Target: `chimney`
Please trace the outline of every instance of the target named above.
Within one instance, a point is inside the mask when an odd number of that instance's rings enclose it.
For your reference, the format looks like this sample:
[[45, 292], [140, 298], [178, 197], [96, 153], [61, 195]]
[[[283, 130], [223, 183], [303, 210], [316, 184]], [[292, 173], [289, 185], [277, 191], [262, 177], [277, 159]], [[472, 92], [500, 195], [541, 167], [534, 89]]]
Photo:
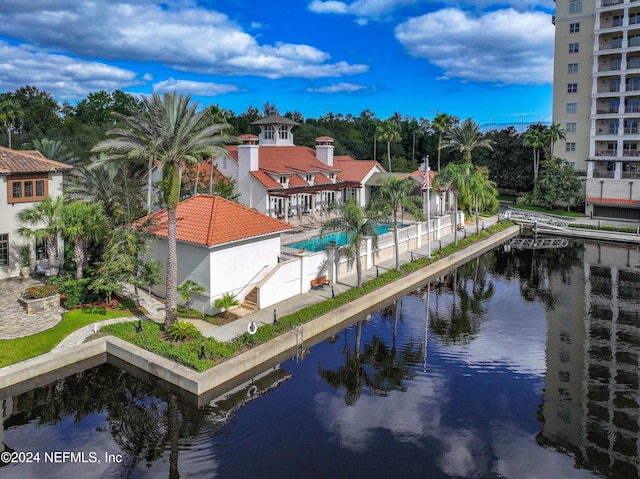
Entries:
[[323, 136], [316, 139], [316, 158], [324, 164], [330, 167], [333, 167], [334, 148], [333, 143], [334, 139], [327, 136]]
[[259, 149], [257, 136], [249, 134], [246, 134], [239, 136], [241, 143], [238, 147], [238, 163], [241, 171], [258, 171], [259, 167], [258, 155]]

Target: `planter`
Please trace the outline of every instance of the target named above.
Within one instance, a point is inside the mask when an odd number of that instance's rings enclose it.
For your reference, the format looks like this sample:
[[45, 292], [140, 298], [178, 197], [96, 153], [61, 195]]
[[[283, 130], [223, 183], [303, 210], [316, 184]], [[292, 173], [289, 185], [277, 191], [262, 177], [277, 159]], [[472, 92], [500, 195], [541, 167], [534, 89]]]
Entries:
[[18, 298], [18, 301], [22, 306], [27, 314], [33, 314], [40, 313], [56, 309], [60, 307], [60, 294], [56, 294], [54, 295], [43, 298], [33, 299], [28, 299]]
[[28, 266], [22, 266], [21, 269], [21, 276], [25, 278], [30, 276], [30, 267]]

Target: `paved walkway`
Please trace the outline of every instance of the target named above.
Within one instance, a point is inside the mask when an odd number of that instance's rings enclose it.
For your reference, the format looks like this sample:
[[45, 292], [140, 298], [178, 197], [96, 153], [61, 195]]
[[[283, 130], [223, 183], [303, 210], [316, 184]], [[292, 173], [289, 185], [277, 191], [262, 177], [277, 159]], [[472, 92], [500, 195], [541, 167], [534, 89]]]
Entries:
[[65, 310], [61, 307], [49, 312], [40, 314], [27, 315], [23, 308], [18, 302], [18, 298], [23, 292], [27, 288], [34, 286], [42, 286], [43, 283], [32, 278], [28, 277], [26, 278], [15, 278], [3, 280], [0, 287], [0, 339], [12, 339], [20, 337], [32, 335], [45, 330], [49, 329], [59, 323]]

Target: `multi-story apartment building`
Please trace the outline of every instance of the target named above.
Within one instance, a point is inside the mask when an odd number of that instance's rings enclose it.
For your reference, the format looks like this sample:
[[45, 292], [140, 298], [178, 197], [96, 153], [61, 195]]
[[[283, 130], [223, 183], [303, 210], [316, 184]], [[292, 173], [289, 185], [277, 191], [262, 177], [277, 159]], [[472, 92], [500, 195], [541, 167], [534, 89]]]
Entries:
[[564, 158], [586, 177], [586, 213], [596, 216], [640, 221], [640, 2], [636, 0], [556, 0], [555, 30], [553, 121], [566, 129], [566, 141], [558, 143], [555, 155]]

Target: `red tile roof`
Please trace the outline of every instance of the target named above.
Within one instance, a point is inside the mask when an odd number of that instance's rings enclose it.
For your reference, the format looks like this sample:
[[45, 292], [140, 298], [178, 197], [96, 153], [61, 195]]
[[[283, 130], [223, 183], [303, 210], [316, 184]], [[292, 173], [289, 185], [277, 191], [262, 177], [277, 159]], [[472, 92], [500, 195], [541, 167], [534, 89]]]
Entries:
[[328, 177], [322, 174], [319, 173], [315, 175], [314, 179], [314, 183], [317, 184], [331, 184], [332, 182]]
[[[284, 231], [292, 227], [288, 224], [262, 214], [254, 210], [217, 196], [201, 194], [180, 202], [177, 207], [177, 240], [208, 246], [213, 246]], [[135, 225], [139, 226], [150, 220], [152, 226], [144, 228], [146, 231], [161, 237], [167, 237], [167, 210], [163, 209], [137, 221]]]
[[640, 200], [623, 199], [615, 198], [591, 197], [587, 197], [587, 203], [608, 204], [626, 206], [640, 206]]
[[[413, 172], [408, 174], [407, 176], [415, 179], [418, 181], [422, 184], [424, 172], [424, 170], [417, 170]], [[437, 173], [433, 170], [429, 170], [429, 187], [431, 187], [434, 179]]]
[[252, 171], [251, 174], [257, 180], [267, 189], [272, 189], [283, 188], [283, 186], [266, 173], [262, 171]]
[[71, 165], [50, 160], [43, 156], [39, 151], [29, 150], [16, 150], [0, 147], [0, 175], [18, 174], [25, 173], [43, 173], [63, 171], [67, 171], [73, 168]]
[[290, 177], [289, 181], [289, 185], [292, 186], [309, 186], [309, 183], [307, 182], [297, 175], [294, 175]]
[[377, 161], [371, 160], [355, 160], [348, 156], [336, 156], [334, 159], [334, 165], [342, 170], [337, 176], [337, 181], [354, 181], [361, 182], [373, 168], [377, 166], [381, 167], [382, 171], [386, 171], [379, 164]]

